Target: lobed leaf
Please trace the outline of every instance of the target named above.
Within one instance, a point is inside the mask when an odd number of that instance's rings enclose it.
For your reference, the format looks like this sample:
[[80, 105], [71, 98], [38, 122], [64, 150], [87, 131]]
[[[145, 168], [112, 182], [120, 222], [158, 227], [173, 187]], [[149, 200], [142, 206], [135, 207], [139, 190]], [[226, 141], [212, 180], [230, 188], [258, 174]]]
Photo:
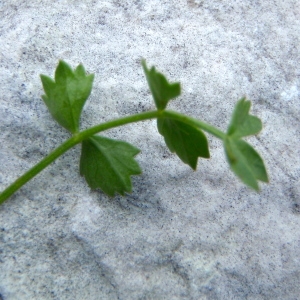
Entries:
[[181, 91], [179, 82], [173, 83], [169, 83], [164, 75], [156, 71], [155, 66], [148, 70], [145, 60], [144, 61], [143, 59], [142, 64], [147, 81], [153, 97], [156, 105], [157, 109], [161, 110], [165, 109], [169, 101], [170, 100], [180, 95]]
[[80, 65], [73, 71], [67, 63], [63, 61], [59, 61], [58, 67], [56, 68], [55, 75], [55, 81], [49, 77], [44, 75], [40, 75], [45, 93], [42, 97], [52, 116], [58, 123], [72, 133], [78, 132], [79, 128], [79, 123], [81, 112], [86, 101], [91, 92], [94, 75], [86, 75], [84, 67]]
[[255, 190], [259, 190], [258, 181], [268, 182], [268, 177], [264, 163], [262, 159], [252, 146], [251, 146], [246, 142], [240, 139], [236, 139], [231, 137], [227, 137], [224, 141], [224, 145], [227, 158], [231, 168], [236, 175], [247, 185]]
[[228, 135], [235, 138], [240, 138], [245, 136], [254, 135], [261, 131], [262, 127], [262, 124], [260, 119], [259, 118], [252, 115], [249, 115], [250, 108], [251, 106], [251, 102], [246, 100], [246, 98], [242, 98], [242, 99], [238, 101], [235, 107], [232, 117], [231, 122], [228, 128], [227, 135]]
[[166, 143], [171, 152], [175, 152], [183, 162], [189, 165], [192, 169], [196, 170], [198, 157], [208, 158], [210, 157], [208, 145], [208, 142], [204, 133], [199, 129], [191, 126], [179, 121], [173, 119], [167, 118], [159, 118], [157, 121], [158, 130], [160, 134], [164, 137]]
[[136, 161], [133, 157], [138, 154], [140, 150], [126, 142], [115, 140], [100, 136], [94, 136], [82, 142], [82, 149], [80, 161], [80, 174], [85, 177], [86, 181], [92, 189], [99, 188], [109, 196], [113, 196], [117, 193], [123, 195], [127, 192], [131, 192], [132, 188], [130, 175], [137, 175], [141, 173], [141, 169]]

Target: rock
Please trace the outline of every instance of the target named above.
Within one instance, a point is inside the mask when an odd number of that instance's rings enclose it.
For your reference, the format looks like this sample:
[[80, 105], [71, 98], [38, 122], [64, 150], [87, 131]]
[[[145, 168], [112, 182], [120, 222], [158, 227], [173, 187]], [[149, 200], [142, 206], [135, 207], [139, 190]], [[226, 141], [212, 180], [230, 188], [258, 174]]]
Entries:
[[209, 136], [212, 159], [199, 161], [198, 170], [194, 172], [166, 149], [162, 138], [157, 132], [154, 120], [107, 131], [106, 136], [126, 140], [142, 150], [137, 157], [144, 174], [133, 178], [133, 193], [125, 197], [108, 198], [101, 191], [91, 191], [78, 172], [80, 147], [73, 148], [27, 184], [0, 207], [0, 299], [257, 299], [298, 299], [300, 292], [300, 245], [299, 184], [300, 180], [299, 69], [300, 6], [294, 1], [215, 1], [157, 1], [57, 1], [50, 3], [44, 0], [37, 2], [15, 0], [0, 3], [0, 42], [2, 46], [0, 64], [1, 95], [0, 108], [0, 190], [2, 190], [66, 139], [69, 134], [53, 121], [41, 99], [42, 89], [39, 73], [52, 76], [59, 58], [65, 60], [74, 67], [81, 62], [89, 72], [95, 73], [94, 88], [82, 114], [82, 129], [104, 121], [155, 108], [140, 63], [141, 58], [145, 58], [149, 66], [154, 65], [172, 81], [181, 81], [183, 95], [170, 103], [170, 108], [203, 120], [226, 130], [234, 104], [245, 94], [252, 101], [252, 112], [263, 120], [264, 130], [250, 141], [266, 161], [270, 177], [270, 185], [263, 185], [260, 194], [248, 189], [229, 171], [221, 142]]

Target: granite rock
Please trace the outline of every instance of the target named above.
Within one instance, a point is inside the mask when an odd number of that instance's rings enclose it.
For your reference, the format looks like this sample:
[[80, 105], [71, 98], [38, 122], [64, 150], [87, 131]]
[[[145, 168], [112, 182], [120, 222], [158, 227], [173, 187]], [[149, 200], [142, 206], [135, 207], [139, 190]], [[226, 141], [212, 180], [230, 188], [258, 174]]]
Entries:
[[25, 186], [0, 207], [0, 299], [284, 299], [299, 299], [300, 291], [300, 86], [300, 4], [297, 0], [235, 1], [162, 0], [108, 1], [28, 1], [0, 1], [0, 191], [69, 137], [68, 133], [53, 121], [41, 99], [42, 90], [39, 74], [52, 75], [59, 59], [63, 59], [74, 66], [82, 62], [87, 70], [95, 74], [94, 88], [82, 114], [82, 129], [104, 121], [155, 108], [139, 61], [144, 57], [149, 65], [154, 65], [172, 81], [182, 82], [182, 95], [170, 104], [171, 108], [213, 124], [225, 131], [234, 105], [244, 94], [252, 101], [254, 114], [262, 119], [265, 128], [258, 136], [248, 139], [264, 157], [270, 176], [270, 184], [262, 186], [261, 193], [256, 193], [242, 185], [229, 170], [220, 141], [210, 137], [211, 159], [199, 161], [198, 169], [195, 173], [167, 150], [162, 138], [157, 132], [154, 120], [107, 131], [106, 136], [125, 140], [142, 149], [137, 157], [144, 174], [133, 178], [134, 191], [125, 197], [109, 198], [99, 191], [91, 191], [78, 172], [80, 146], [70, 150]]

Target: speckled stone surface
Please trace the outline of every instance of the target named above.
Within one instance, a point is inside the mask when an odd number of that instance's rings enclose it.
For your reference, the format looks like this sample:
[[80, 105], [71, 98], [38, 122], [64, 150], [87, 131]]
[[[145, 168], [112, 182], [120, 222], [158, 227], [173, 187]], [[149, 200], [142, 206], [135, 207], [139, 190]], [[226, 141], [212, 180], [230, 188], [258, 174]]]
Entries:
[[244, 94], [253, 101], [253, 113], [262, 119], [265, 128], [258, 136], [248, 139], [264, 157], [270, 176], [270, 185], [263, 185], [260, 193], [256, 193], [243, 186], [228, 169], [221, 142], [209, 136], [212, 159], [199, 161], [198, 169], [195, 173], [168, 151], [152, 120], [108, 131], [106, 136], [124, 139], [142, 149], [137, 157], [144, 174], [133, 178], [133, 193], [125, 197], [109, 198], [99, 191], [91, 191], [78, 172], [80, 147], [73, 148], [31, 181], [0, 207], [0, 299], [196, 299], [299, 299], [300, 291], [300, 67], [300, 3], [296, 0], [258, 0], [198, 1], [194, 0], [78, 1], [13, 1], [0, 1], [0, 191], [68, 138], [68, 133], [53, 121], [40, 97], [43, 92], [39, 78], [40, 73], [52, 75], [59, 59], [64, 59], [73, 66], [83, 63], [88, 71], [95, 73], [94, 88], [82, 114], [82, 129], [104, 121], [155, 108], [139, 61], [144, 58], [174, 81], [182, 82], [182, 95], [170, 104], [170, 108], [204, 120], [226, 130], [234, 104]]

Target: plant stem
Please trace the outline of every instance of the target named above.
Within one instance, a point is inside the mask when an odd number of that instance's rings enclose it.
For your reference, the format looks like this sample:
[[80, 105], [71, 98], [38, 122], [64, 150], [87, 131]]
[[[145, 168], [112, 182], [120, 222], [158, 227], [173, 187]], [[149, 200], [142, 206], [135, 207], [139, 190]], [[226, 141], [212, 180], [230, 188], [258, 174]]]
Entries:
[[0, 194], [0, 204], [4, 202], [6, 200], [19, 189], [30, 180], [39, 173], [56, 159], [64, 153], [75, 145], [77, 144], [74, 140], [74, 136], [64, 142], [47, 156], [20, 177], [8, 187]]
[[162, 112], [161, 117], [165, 117], [177, 120], [185, 123], [194, 127], [198, 127], [207, 132], [222, 140], [226, 137], [226, 134], [221, 131], [215, 127], [197, 119], [190, 117], [187, 116], [174, 111], [166, 110]]
[[158, 111], [151, 111], [137, 114], [106, 122], [95, 126], [75, 134], [63, 143], [33, 167], [25, 173], [3, 191], [0, 195], [0, 205], [18, 190], [25, 184], [49, 165], [56, 159], [70, 149], [84, 140], [97, 133], [116, 127], [122, 126], [131, 123], [157, 118], [165, 117], [181, 121], [189, 125], [198, 127], [223, 140], [226, 135], [215, 127], [203, 122], [176, 112], [170, 111], [160, 110]]
[[8, 187], [0, 194], [0, 205], [25, 184], [39, 173], [49, 165], [57, 158], [80, 142], [96, 133], [112, 128], [135, 122], [156, 118], [158, 117], [159, 113], [158, 111], [151, 111], [118, 119], [101, 124], [75, 134], [70, 138], [63, 143], [37, 164], [25, 173], [14, 182]]

